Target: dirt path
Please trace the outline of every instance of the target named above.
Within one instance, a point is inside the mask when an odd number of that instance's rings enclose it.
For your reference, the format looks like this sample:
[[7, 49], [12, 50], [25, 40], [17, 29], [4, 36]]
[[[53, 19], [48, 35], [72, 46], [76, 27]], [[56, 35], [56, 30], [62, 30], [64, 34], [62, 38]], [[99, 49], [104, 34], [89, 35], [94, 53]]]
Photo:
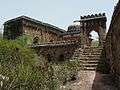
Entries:
[[107, 74], [103, 74], [93, 71], [81, 71], [80, 73], [79, 71], [78, 77], [79, 75], [77, 82], [73, 83], [69, 83], [65, 86], [62, 87], [61, 90], [118, 90], [114, 85], [114, 83], [112, 79], [111, 75]]

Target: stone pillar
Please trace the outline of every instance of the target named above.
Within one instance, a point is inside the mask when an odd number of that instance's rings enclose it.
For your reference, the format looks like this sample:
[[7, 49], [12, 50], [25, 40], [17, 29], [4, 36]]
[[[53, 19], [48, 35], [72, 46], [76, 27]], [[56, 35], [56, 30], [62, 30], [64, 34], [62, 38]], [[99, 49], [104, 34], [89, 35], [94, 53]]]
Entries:
[[84, 22], [82, 22], [82, 29], [80, 34], [81, 40], [81, 47], [83, 47], [87, 45], [87, 44], [86, 31], [86, 23]]
[[102, 46], [103, 46], [105, 41], [106, 35], [106, 28], [100, 27], [99, 26], [100, 31], [99, 29], [99, 45]]

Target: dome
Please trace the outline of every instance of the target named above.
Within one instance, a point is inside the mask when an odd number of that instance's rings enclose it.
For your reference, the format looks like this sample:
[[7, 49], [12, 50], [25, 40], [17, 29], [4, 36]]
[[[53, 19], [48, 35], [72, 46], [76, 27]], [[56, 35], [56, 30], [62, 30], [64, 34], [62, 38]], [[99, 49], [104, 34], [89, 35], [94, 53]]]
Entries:
[[73, 24], [68, 27], [68, 32], [80, 31], [81, 24], [79, 23], [81, 22], [76, 21], [74, 22], [73, 23]]

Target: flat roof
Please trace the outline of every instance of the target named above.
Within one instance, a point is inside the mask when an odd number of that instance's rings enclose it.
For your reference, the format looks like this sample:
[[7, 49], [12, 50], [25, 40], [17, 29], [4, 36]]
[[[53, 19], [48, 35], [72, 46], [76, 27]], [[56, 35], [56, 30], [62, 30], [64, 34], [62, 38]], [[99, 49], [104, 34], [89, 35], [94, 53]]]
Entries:
[[18, 20], [24, 19], [35, 23], [38, 24], [52, 28], [59, 32], [63, 33], [66, 32], [65, 30], [50, 24], [46, 23], [43, 22], [29, 17], [25, 16], [21, 16], [7, 21], [3, 24], [6, 24], [11, 23]]

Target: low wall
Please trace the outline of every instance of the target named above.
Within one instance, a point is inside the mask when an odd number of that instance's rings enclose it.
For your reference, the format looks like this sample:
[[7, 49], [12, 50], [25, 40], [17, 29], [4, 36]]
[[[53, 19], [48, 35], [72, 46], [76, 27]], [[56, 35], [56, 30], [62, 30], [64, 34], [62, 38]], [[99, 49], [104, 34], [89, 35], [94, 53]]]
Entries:
[[75, 41], [71, 42], [67, 41], [69, 42], [64, 41], [66, 42], [62, 41], [64, 42], [58, 42], [50, 43], [46, 43], [34, 45], [31, 46], [37, 53], [39, 57], [39, 59], [51, 61], [62, 61], [70, 59], [74, 54], [75, 50], [76, 50], [80, 47], [79, 42]]

